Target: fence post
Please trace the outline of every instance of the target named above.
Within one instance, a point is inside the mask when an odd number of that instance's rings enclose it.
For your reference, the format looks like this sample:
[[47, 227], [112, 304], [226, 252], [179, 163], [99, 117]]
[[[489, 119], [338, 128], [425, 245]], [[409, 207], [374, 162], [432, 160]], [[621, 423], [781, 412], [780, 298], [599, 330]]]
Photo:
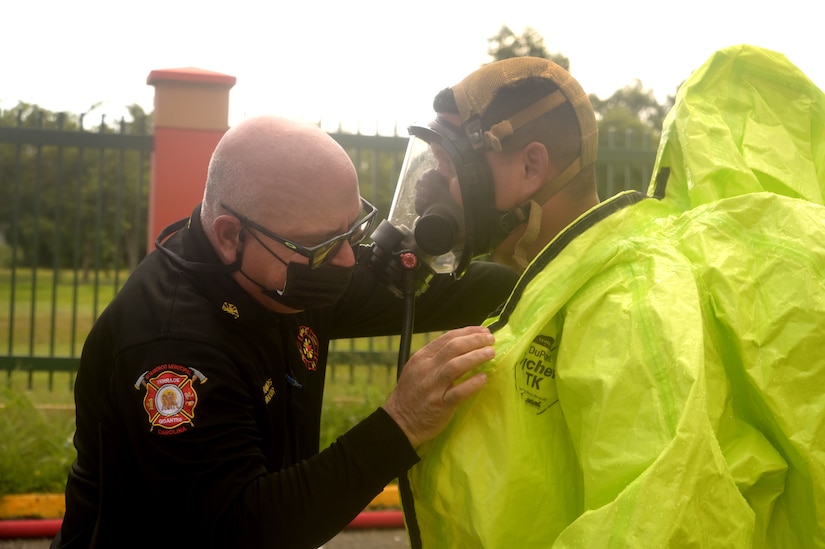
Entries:
[[162, 228], [176, 220], [188, 216], [202, 197], [209, 159], [220, 138], [228, 128], [229, 91], [236, 82], [236, 77], [195, 68], [151, 70], [146, 83], [155, 87], [153, 123], [154, 145], [148, 207], [147, 250], [153, 250], [155, 238]]

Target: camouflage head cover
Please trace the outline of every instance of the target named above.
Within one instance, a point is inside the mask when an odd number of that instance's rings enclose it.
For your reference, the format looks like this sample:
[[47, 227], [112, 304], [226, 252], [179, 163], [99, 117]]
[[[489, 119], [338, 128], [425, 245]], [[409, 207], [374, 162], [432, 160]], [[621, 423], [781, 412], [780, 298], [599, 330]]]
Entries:
[[[502, 151], [502, 142], [514, 135], [528, 123], [566, 103], [570, 104], [575, 112], [581, 136], [581, 155], [576, 159], [532, 198], [541, 205], [560, 189], [585, 167], [595, 163], [597, 151], [598, 133], [594, 111], [589, 99], [580, 85], [566, 70], [549, 60], [532, 57], [516, 57], [491, 63], [478, 69], [452, 88], [465, 136], [475, 149], [488, 148], [497, 151]], [[513, 87], [528, 79], [546, 79], [559, 88], [529, 104], [513, 104], [515, 111], [504, 119], [492, 120], [489, 110], [499, 93], [504, 89]]]

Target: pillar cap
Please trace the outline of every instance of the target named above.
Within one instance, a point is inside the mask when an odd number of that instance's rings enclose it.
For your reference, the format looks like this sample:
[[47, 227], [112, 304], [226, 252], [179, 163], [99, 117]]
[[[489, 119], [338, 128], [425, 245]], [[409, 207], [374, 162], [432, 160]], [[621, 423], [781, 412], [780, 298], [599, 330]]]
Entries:
[[236, 82], [236, 77], [195, 67], [184, 67], [182, 68], [160, 69], [150, 71], [147, 80], [147, 85], [155, 85], [166, 82], [181, 82], [199, 84], [211, 84], [230, 88], [234, 86]]

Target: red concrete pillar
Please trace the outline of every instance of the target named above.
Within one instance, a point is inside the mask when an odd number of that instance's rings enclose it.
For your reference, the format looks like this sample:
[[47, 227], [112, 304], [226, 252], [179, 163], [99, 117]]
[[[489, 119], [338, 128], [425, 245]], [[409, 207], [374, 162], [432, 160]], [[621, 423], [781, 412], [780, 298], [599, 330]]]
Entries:
[[154, 147], [148, 209], [148, 251], [153, 250], [156, 237], [163, 228], [174, 221], [190, 215], [194, 207], [202, 198], [209, 160], [216, 145], [228, 127], [229, 90], [236, 84], [236, 77], [195, 68], [151, 70], [146, 83], [155, 87], [153, 122]]

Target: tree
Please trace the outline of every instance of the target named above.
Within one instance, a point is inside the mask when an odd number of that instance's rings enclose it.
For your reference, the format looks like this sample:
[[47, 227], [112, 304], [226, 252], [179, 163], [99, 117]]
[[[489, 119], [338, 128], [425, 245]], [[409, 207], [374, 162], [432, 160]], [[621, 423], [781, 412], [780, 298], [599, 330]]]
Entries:
[[[599, 128], [601, 133], [606, 136], [608, 127], [613, 128], [612, 135], [629, 135], [628, 129], [639, 135], [648, 131], [657, 142], [664, 118], [674, 103], [674, 96], [670, 96], [663, 105], [656, 100], [652, 90], [645, 89], [639, 79], [634, 79], [632, 83], [617, 91], [605, 101], [594, 94], [589, 96], [599, 120]], [[506, 26], [502, 26], [497, 35], [488, 39], [488, 54], [495, 60], [524, 56], [535, 56], [553, 61], [566, 70], [570, 71], [570, 60], [560, 53], [551, 54], [544, 45], [544, 38], [536, 31], [528, 26], [519, 36]]]
[[[80, 268], [86, 272], [90, 268], [120, 269], [126, 266], [133, 269], [144, 252], [145, 236], [136, 233], [146, 230], [138, 221], [145, 217], [147, 189], [144, 183], [149, 172], [149, 157], [148, 153], [71, 145], [19, 143], [2, 142], [0, 146], [0, 238], [16, 248], [18, 264], [31, 267]], [[83, 126], [83, 116], [53, 112], [20, 102], [14, 109], [0, 113], [0, 126], [51, 131], [53, 135], [79, 132]], [[133, 120], [108, 125], [103, 118], [100, 125], [82, 133], [145, 134], [149, 117], [138, 105], [128, 107]]]
[[[657, 149], [665, 116], [672, 106], [675, 98], [671, 95], [664, 104], [660, 104], [656, 99], [652, 90], [644, 88], [640, 79], [634, 79], [632, 83], [616, 91], [605, 101], [593, 94], [589, 95], [598, 119], [600, 157], [606, 158], [615, 150], [652, 151]], [[651, 174], [646, 164], [637, 162], [629, 163], [625, 162], [621, 167], [608, 164], [599, 165], [597, 178], [600, 183], [600, 196], [612, 196], [617, 189], [637, 188], [644, 191]]]
[[502, 26], [497, 35], [488, 39], [488, 54], [496, 61], [516, 57], [532, 56], [547, 59], [568, 70], [570, 63], [568, 58], [559, 53], [551, 54], [545, 46], [543, 37], [536, 31], [530, 27], [526, 27], [522, 34], [518, 36], [506, 26]]
[[608, 110], [598, 120], [599, 132], [599, 150], [598, 155], [601, 162], [597, 163], [596, 168], [599, 196], [609, 197], [621, 190], [634, 189], [645, 191], [651, 175], [652, 160], [649, 156], [655, 149], [660, 133], [654, 130], [629, 109], [624, 107], [616, 107]]
[[605, 120], [612, 111], [621, 110], [632, 114], [634, 118], [649, 128], [657, 132], [661, 129], [664, 118], [674, 102], [674, 97], [670, 96], [664, 104], [659, 103], [651, 89], [645, 89], [639, 79], [634, 79], [632, 83], [615, 92], [608, 99], [602, 100], [593, 94], [589, 96], [594, 109], [601, 120]]

